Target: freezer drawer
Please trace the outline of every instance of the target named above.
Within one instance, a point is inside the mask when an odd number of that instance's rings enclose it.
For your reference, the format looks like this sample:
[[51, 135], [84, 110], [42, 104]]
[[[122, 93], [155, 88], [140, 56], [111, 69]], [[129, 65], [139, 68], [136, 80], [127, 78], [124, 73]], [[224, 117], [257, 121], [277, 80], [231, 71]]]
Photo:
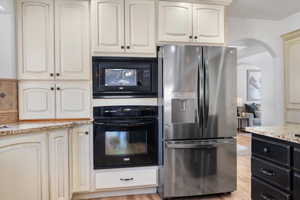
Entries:
[[201, 195], [222, 193], [231, 192], [236, 190], [236, 176], [237, 172], [236, 147], [236, 139], [218, 139], [216, 140], [188, 141], [169, 141], [165, 142], [164, 165], [162, 173], [163, 177], [161, 180], [163, 181], [162, 189], [161, 193], [164, 198], [173, 197], [196, 196]]

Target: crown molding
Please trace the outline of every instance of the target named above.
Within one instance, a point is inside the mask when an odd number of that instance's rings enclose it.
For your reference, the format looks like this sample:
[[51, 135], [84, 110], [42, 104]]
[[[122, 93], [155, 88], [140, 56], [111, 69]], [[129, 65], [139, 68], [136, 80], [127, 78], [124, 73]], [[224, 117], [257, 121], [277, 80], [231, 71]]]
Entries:
[[195, 3], [204, 4], [220, 5], [226, 6], [229, 6], [232, 2], [232, 0], [158, 0], [160, 1], [164, 1], [179, 2]]

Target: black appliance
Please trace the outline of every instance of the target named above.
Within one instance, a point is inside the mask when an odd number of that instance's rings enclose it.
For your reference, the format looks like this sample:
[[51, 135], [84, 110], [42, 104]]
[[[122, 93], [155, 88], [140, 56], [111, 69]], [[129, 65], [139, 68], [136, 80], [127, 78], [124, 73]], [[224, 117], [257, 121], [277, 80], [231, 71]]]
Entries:
[[127, 167], [145, 166], [158, 165], [158, 131], [157, 106], [108, 106], [106, 107], [94, 107], [94, 169], [118, 168]]
[[125, 97], [157, 97], [157, 86], [158, 88], [157, 79], [158, 74], [157, 65], [157, 58], [137, 58], [105, 57], [93, 57], [93, 94], [94, 98], [100, 98]]

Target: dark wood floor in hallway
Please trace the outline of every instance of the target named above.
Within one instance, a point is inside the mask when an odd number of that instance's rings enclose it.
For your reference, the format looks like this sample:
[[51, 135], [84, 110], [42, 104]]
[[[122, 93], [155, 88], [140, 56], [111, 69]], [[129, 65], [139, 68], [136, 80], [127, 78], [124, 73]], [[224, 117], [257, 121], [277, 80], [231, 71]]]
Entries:
[[[237, 191], [234, 192], [228, 195], [219, 195], [204, 197], [188, 198], [189, 200], [251, 200], [250, 193], [251, 187], [251, 167], [250, 163], [251, 141], [251, 136], [247, 134], [239, 134], [237, 138], [238, 144], [238, 157], [237, 161], [238, 169], [237, 176], [238, 174], [237, 185]], [[92, 199], [95, 200], [160, 200], [160, 196], [153, 194], [151, 195], [136, 195], [116, 197], [103, 198], [99, 199]], [[187, 198], [182, 198], [176, 200], [186, 200]]]

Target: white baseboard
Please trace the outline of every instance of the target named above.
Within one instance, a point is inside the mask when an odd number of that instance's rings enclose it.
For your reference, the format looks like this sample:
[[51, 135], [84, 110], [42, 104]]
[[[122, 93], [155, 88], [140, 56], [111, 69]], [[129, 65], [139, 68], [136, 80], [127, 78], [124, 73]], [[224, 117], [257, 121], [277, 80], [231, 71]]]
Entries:
[[157, 188], [155, 187], [153, 188], [146, 188], [127, 190], [112, 191], [104, 192], [87, 193], [83, 194], [74, 194], [72, 200], [79, 200], [90, 199], [107, 197], [120, 196], [132, 195], [147, 194], [156, 194], [157, 192]]

